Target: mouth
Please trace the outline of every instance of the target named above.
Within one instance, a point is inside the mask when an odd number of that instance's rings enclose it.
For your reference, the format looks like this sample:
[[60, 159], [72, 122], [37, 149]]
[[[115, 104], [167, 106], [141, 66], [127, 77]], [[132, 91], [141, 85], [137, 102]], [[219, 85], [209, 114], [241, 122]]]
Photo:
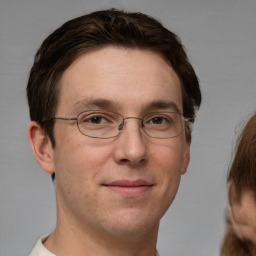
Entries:
[[152, 189], [153, 186], [154, 185], [144, 180], [137, 180], [133, 181], [129, 180], [117, 180], [112, 182], [104, 184], [103, 185], [103, 186], [115, 193], [120, 194], [124, 196], [131, 197], [135, 197], [144, 194], [148, 192]]

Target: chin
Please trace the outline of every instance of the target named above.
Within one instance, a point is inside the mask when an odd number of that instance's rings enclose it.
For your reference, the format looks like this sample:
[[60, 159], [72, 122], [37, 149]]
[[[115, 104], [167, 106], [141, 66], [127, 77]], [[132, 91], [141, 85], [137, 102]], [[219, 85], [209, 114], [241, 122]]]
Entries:
[[158, 231], [160, 216], [157, 214], [153, 214], [146, 211], [141, 210], [141, 211], [130, 210], [128, 211], [122, 211], [122, 213], [117, 214], [113, 214], [114, 218], [112, 220], [112, 226], [109, 222], [109, 227], [115, 235], [126, 237], [129, 236], [137, 236], [144, 235], [153, 231]]

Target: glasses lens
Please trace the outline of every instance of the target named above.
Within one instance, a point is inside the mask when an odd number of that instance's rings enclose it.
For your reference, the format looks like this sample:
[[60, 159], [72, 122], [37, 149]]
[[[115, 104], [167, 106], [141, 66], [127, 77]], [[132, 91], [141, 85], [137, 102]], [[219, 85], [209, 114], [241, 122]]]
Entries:
[[117, 136], [119, 132], [118, 127], [122, 122], [122, 117], [118, 114], [113, 112], [91, 111], [86, 111], [79, 114], [77, 119], [78, 127], [81, 133], [87, 136], [95, 138], [109, 138]]
[[178, 136], [183, 132], [184, 126], [184, 120], [182, 115], [177, 113], [171, 112], [158, 112], [154, 113], [150, 113], [145, 116], [143, 120], [143, 127], [146, 134], [151, 137], [158, 138], [170, 138]]

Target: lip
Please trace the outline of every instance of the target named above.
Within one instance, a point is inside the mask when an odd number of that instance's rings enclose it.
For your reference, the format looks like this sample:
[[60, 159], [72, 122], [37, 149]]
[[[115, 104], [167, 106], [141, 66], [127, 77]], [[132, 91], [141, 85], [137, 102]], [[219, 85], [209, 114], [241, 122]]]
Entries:
[[124, 196], [133, 197], [135, 197], [144, 194], [148, 192], [152, 189], [153, 185], [153, 184], [141, 179], [139, 180], [133, 180], [135, 181], [127, 180], [117, 180], [109, 183], [103, 184], [103, 186], [112, 191], [118, 194], [120, 194]]

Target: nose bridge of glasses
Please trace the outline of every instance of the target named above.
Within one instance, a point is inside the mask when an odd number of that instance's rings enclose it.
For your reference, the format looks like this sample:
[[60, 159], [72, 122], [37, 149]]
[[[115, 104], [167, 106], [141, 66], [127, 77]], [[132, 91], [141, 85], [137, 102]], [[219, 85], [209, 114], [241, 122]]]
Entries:
[[140, 120], [141, 122], [140, 121], [140, 126], [143, 127], [143, 119], [138, 117], [125, 117], [124, 119], [123, 117], [123, 122], [118, 126], [118, 130], [120, 131], [124, 128], [125, 122], [126, 120], [133, 119]]

